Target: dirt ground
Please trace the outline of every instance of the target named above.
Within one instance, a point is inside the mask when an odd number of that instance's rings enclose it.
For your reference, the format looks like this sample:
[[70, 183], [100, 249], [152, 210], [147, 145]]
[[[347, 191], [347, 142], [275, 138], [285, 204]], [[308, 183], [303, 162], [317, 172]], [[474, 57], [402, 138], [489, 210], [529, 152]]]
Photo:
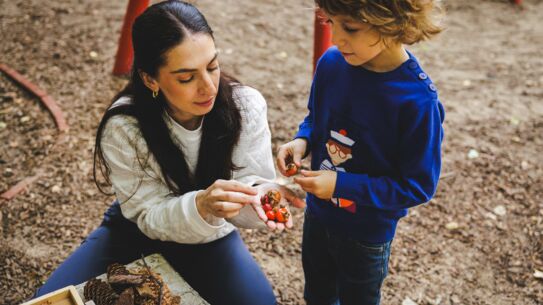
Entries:
[[[447, 111], [442, 177], [436, 197], [428, 204], [414, 208], [400, 223], [393, 246], [389, 275], [384, 284], [382, 304], [450, 305], [455, 304], [543, 304], [543, 279], [538, 271], [543, 271], [543, 113], [543, 0], [525, 0], [523, 10], [504, 1], [447, 0], [447, 30], [436, 39], [410, 48], [419, 58], [439, 89], [441, 99]], [[119, 32], [127, 1], [96, 0], [92, 1], [68, 0], [57, 1], [19, 0], [0, 0], [0, 61], [9, 65], [47, 91], [63, 108], [70, 130], [58, 137], [53, 120], [34, 98], [16, 86], [3, 74], [0, 78], [0, 193], [23, 178], [38, 175], [38, 179], [26, 191], [10, 201], [0, 201], [0, 304], [17, 304], [29, 298], [33, 292], [100, 222], [102, 214], [113, 199], [97, 192], [92, 180], [92, 153], [95, 129], [105, 108], [114, 94], [127, 80], [111, 76]], [[258, 89], [267, 97], [274, 148], [291, 138], [304, 115], [311, 78], [313, 16], [311, 0], [202, 0], [197, 3], [214, 28], [223, 66], [245, 83]], [[303, 304], [303, 276], [300, 257], [302, 211], [295, 211], [296, 229], [282, 234], [245, 230], [242, 234], [250, 249], [269, 277], [281, 304]]]

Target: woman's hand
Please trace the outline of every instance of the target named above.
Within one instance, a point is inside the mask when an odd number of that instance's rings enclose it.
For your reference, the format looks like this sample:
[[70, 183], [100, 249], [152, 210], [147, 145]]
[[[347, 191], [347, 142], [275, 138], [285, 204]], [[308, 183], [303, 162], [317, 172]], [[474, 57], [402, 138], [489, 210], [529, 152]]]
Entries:
[[198, 192], [196, 196], [196, 205], [199, 213], [205, 220], [210, 215], [220, 218], [230, 218], [239, 214], [240, 209], [244, 207], [245, 205], [254, 203], [255, 197], [258, 193], [258, 189], [243, 184], [234, 180], [217, 180], [210, 186], [206, 190]]
[[269, 229], [281, 231], [285, 229], [290, 229], [293, 225], [292, 217], [289, 217], [286, 223], [281, 223], [269, 220], [260, 202], [260, 198], [266, 194], [270, 190], [276, 190], [280, 192], [281, 196], [280, 205], [285, 206], [290, 214], [289, 205], [293, 205], [294, 207], [301, 208], [305, 207], [305, 202], [301, 199], [296, 196], [290, 189], [282, 185], [274, 183], [265, 183], [257, 186], [258, 192], [256, 202], [253, 203], [253, 206], [259, 217], [261, 219], [265, 222]]
[[301, 161], [306, 151], [307, 147], [307, 140], [300, 138], [296, 139], [280, 146], [277, 154], [277, 162], [278, 168], [282, 175], [287, 176], [291, 176], [287, 174], [287, 165], [292, 162], [298, 167], [296, 168], [301, 168]]

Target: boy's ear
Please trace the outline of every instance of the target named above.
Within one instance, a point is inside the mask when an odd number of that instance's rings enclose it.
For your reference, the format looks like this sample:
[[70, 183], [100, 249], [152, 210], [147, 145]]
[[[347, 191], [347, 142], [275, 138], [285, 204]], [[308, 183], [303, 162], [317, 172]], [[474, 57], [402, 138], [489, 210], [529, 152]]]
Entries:
[[159, 91], [159, 89], [158, 82], [152, 77], [147, 73], [143, 71], [139, 70], [138, 73], [144, 84], [147, 87], [152, 91], [155, 92]]

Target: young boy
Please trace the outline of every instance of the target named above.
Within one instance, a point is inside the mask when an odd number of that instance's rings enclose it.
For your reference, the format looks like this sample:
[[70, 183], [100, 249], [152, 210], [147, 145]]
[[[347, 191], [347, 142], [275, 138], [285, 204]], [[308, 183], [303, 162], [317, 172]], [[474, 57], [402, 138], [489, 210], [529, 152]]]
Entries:
[[386, 275], [391, 243], [398, 220], [407, 214], [407, 208], [429, 201], [435, 192], [441, 168], [441, 146], [443, 131], [444, 110], [438, 98], [435, 86], [413, 55], [404, 49], [403, 44], [412, 44], [431, 37], [442, 30], [430, 20], [436, 4], [431, 0], [315, 0], [331, 25], [334, 45], [321, 57], [315, 73], [308, 105], [309, 113], [301, 124], [294, 140], [280, 147], [277, 159], [279, 170], [286, 176], [287, 160], [292, 160], [299, 167], [302, 158], [311, 152], [311, 171], [303, 171], [294, 180], [308, 193], [302, 247], [302, 258], [306, 282], [304, 296], [308, 304], [379, 304], [381, 286]]

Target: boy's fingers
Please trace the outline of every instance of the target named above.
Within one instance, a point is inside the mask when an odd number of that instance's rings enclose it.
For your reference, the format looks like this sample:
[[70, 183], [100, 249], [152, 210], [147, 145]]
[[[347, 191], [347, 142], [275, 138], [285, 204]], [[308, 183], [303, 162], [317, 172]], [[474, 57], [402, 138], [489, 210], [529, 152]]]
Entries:
[[294, 206], [298, 208], [302, 208], [305, 207], [305, 203], [301, 198], [297, 197], [295, 193], [293, 191], [286, 187], [282, 187], [283, 192], [285, 199], [289, 202]]
[[293, 161], [295, 165], [299, 168], [301, 167], [301, 155], [297, 154], [294, 154], [293, 157]]
[[282, 174], [285, 174], [286, 168], [285, 159], [287, 158], [288, 154], [288, 150], [284, 148], [280, 148], [277, 155], [277, 162], [278, 168]]
[[313, 181], [314, 179], [310, 177], [299, 177], [299, 176], [294, 178], [294, 182], [298, 184], [302, 187], [309, 187]]
[[320, 175], [320, 171], [314, 171], [302, 170], [301, 173], [304, 177], [315, 177], [319, 175]]
[[282, 223], [278, 223], [276, 224], [278, 232], [282, 232], [285, 228], [285, 225]]

